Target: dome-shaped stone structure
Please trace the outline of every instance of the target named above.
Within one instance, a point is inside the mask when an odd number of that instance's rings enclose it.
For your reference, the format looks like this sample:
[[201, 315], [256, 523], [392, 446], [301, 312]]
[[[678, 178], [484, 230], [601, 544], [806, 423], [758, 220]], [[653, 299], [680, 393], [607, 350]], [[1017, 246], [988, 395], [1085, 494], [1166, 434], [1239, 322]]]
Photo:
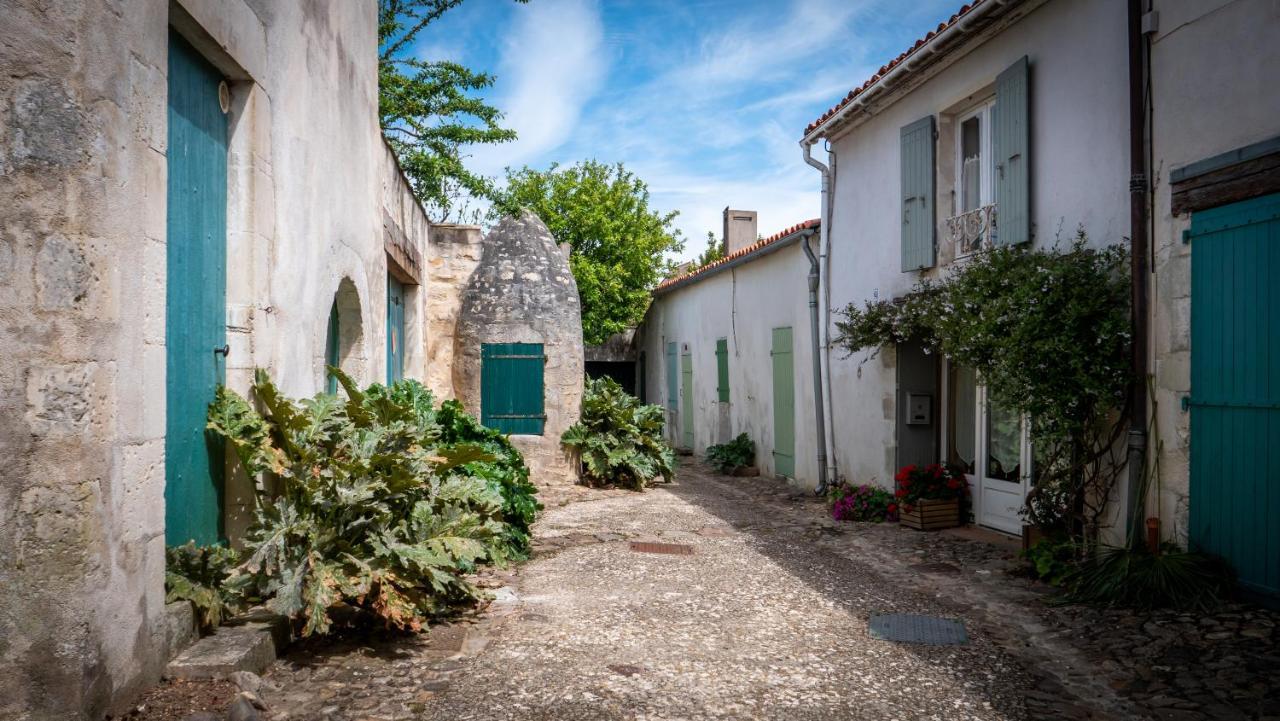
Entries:
[[559, 444], [562, 432], [579, 419], [584, 385], [584, 353], [579, 294], [566, 257], [543, 222], [529, 210], [516, 217], [503, 218], [485, 237], [481, 258], [463, 291], [454, 336], [453, 386], [458, 399], [487, 425], [510, 433], [512, 441], [524, 453], [535, 483], [574, 482], [578, 477], [576, 460]]

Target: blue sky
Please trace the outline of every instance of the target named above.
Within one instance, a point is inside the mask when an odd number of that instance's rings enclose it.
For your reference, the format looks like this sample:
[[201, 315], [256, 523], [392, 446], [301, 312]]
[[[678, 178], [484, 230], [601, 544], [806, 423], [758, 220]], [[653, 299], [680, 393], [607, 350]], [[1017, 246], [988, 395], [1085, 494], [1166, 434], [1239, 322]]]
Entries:
[[500, 176], [505, 166], [544, 168], [556, 161], [566, 165], [587, 158], [624, 163], [649, 184], [655, 207], [681, 211], [676, 223], [688, 242], [682, 258], [696, 256], [705, 245], [706, 231], [720, 231], [720, 214], [725, 205], [759, 211], [760, 232], [766, 235], [819, 214], [819, 174], [803, 162], [798, 141], [808, 123], [959, 7], [960, 0], [531, 0], [527, 5], [498, 0], [469, 0], [425, 30], [415, 51], [423, 59], [449, 59], [496, 75], [496, 85], [484, 93], [521, 137], [514, 143], [473, 149], [471, 164], [485, 174]]

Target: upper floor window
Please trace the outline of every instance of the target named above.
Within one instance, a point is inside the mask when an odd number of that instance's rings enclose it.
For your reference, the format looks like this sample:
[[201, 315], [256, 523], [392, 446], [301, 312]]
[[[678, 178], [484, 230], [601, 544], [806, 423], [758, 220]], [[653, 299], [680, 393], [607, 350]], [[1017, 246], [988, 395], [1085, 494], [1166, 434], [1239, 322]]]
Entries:
[[962, 116], [957, 126], [956, 146], [958, 150], [956, 187], [958, 191], [959, 201], [958, 214], [973, 211], [991, 203], [991, 149], [990, 112], [993, 102], [986, 102]]

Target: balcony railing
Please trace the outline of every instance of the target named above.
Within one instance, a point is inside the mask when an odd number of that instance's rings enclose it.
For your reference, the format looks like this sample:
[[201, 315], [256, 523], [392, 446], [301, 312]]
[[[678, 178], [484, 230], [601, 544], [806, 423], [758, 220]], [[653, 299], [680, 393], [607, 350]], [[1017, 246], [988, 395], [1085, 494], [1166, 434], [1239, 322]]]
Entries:
[[997, 204], [989, 204], [970, 211], [947, 219], [946, 223], [950, 239], [954, 246], [957, 258], [969, 255], [982, 248], [990, 246], [996, 237], [997, 223]]

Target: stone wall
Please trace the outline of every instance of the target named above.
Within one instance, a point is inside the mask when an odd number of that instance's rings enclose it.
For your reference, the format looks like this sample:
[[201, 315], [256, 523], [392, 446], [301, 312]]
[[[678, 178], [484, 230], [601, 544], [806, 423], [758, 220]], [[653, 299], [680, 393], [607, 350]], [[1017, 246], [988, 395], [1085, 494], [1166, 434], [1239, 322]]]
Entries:
[[453, 350], [453, 387], [457, 397], [471, 413], [481, 416], [481, 346], [485, 343], [542, 343], [547, 357], [544, 374], [545, 427], [543, 436], [517, 435], [511, 438], [524, 454], [537, 484], [573, 483], [578, 479], [577, 461], [560, 446], [561, 433], [580, 418], [584, 379], [583, 344], [579, 295], [568, 262], [543, 222], [527, 210], [519, 218], [505, 218], [484, 238], [482, 258], [462, 293]]
[[426, 264], [427, 290], [426, 310], [426, 384], [438, 399], [455, 398], [452, 375], [456, 324], [458, 320], [464, 290], [481, 257], [482, 251], [481, 227], [474, 225], [432, 224]]

